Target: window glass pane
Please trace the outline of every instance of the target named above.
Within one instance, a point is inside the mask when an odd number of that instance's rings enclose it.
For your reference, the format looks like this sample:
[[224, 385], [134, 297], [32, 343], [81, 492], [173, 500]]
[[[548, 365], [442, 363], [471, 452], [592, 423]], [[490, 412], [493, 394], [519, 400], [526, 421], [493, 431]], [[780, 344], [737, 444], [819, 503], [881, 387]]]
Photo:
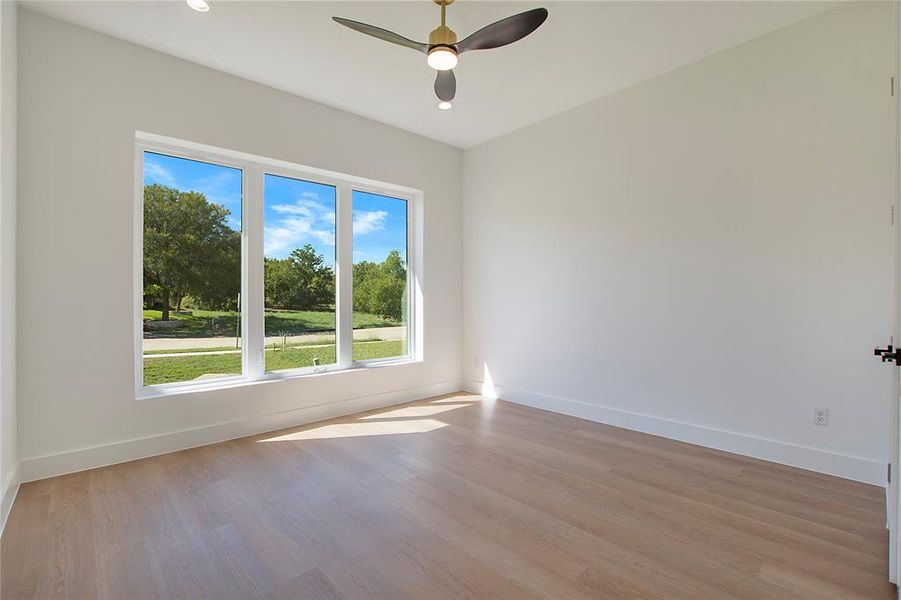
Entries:
[[407, 204], [405, 200], [359, 191], [353, 191], [353, 357], [355, 361], [401, 357], [408, 356], [407, 221]]
[[264, 233], [265, 363], [266, 372], [331, 365], [336, 363], [335, 266], [335, 231], [336, 189], [331, 186], [290, 178], [265, 174], [265, 198]]
[[242, 374], [241, 329], [239, 308], [241, 285], [242, 170], [149, 152], [144, 152], [143, 259], [143, 369], [144, 385], [191, 381]]

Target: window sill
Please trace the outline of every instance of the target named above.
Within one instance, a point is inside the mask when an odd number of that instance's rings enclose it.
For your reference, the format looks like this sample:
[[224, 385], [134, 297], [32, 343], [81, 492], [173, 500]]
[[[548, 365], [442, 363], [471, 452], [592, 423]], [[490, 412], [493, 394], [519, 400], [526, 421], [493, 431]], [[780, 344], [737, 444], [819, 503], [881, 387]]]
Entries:
[[266, 373], [258, 378], [237, 377], [198, 382], [163, 384], [139, 388], [136, 393], [136, 400], [142, 400], [208, 392], [256, 385], [275, 382], [310, 378], [329, 377], [342, 374], [421, 363], [422, 360], [410, 357], [405, 357], [394, 359], [378, 359], [354, 363], [351, 367], [343, 369], [328, 369], [321, 371], [307, 371], [299, 372], [291, 371]]

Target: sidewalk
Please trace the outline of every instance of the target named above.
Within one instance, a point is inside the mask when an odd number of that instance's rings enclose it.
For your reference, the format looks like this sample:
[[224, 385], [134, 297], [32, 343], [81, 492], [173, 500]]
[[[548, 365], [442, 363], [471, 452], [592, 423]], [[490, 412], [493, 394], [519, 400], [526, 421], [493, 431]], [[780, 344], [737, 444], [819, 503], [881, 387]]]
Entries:
[[[145, 339], [143, 345], [143, 351], [176, 350], [212, 348], [234, 348], [237, 340], [232, 337], [208, 337], [206, 338], [167, 338]], [[406, 326], [393, 327], [355, 329], [352, 336], [356, 340], [378, 338], [385, 340], [401, 340], [406, 338]], [[334, 341], [334, 333], [313, 333], [307, 334], [287, 336], [287, 344], [292, 344], [318, 342], [326, 343]], [[284, 336], [267, 336], [265, 340], [266, 344], [282, 344]]]

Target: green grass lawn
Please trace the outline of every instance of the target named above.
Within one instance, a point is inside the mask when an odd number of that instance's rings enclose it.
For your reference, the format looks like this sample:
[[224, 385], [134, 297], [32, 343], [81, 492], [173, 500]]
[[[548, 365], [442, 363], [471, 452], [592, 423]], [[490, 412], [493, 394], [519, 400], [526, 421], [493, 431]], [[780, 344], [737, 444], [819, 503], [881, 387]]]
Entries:
[[[190, 381], [205, 375], [235, 375], [241, 373], [241, 353], [236, 353], [149, 358], [144, 358], [144, 385], [153, 385], [165, 383]], [[314, 358], [318, 358], [320, 365], [334, 364], [336, 360], [335, 345], [313, 347], [305, 346], [293, 346], [285, 350], [267, 349], [265, 353], [266, 369], [270, 371], [313, 366]], [[364, 360], [402, 356], [404, 342], [400, 340], [372, 342], [354, 342], [353, 347], [353, 360]]]
[[[155, 338], [235, 337], [238, 317], [238, 312], [220, 311], [192, 310], [193, 315], [171, 315], [171, 319], [184, 322], [183, 326], [176, 329], [143, 332], [146, 339]], [[294, 335], [312, 332], [331, 331], [335, 330], [335, 313], [331, 311], [265, 311], [265, 335]], [[353, 325], [354, 329], [380, 327], [391, 327], [401, 325], [401, 323], [375, 315], [366, 313], [353, 312]], [[144, 319], [161, 319], [161, 312], [157, 310], [143, 310]]]

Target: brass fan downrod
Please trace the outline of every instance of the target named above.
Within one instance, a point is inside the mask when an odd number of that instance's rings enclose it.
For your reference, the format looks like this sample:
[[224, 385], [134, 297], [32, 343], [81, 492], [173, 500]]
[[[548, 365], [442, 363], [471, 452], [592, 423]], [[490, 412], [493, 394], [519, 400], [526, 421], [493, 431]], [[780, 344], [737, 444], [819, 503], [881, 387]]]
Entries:
[[452, 47], [457, 41], [457, 35], [453, 30], [446, 26], [446, 8], [455, 1], [453, 0], [432, 0], [441, 7], [441, 24], [429, 34], [429, 45], [433, 47], [437, 46]]

